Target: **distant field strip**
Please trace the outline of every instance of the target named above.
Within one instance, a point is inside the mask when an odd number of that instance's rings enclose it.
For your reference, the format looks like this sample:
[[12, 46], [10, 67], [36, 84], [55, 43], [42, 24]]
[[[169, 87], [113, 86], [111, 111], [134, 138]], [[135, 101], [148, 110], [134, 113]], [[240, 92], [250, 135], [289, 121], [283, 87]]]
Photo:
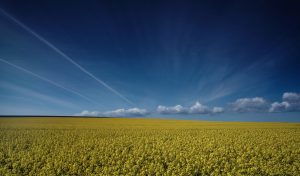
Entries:
[[0, 175], [300, 175], [300, 123], [217, 122], [178, 120], [150, 119], [120, 118], [66, 118], [37, 117], [33, 118], [0, 118]]

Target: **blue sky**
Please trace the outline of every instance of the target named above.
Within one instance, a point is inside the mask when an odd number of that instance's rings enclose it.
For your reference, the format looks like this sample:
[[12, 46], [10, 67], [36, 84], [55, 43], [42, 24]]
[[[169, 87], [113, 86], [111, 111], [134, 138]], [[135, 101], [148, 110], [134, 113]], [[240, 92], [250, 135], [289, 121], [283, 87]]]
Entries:
[[187, 1], [85, 1], [71, 2], [49, 1], [10, 1], [1, 1], [0, 26], [0, 115], [75, 115], [135, 116], [216, 120], [253, 121], [300, 121], [300, 63], [299, 40], [300, 18], [299, 5], [292, 1], [279, 2], [273, 1], [203, 1], [199, 2]]

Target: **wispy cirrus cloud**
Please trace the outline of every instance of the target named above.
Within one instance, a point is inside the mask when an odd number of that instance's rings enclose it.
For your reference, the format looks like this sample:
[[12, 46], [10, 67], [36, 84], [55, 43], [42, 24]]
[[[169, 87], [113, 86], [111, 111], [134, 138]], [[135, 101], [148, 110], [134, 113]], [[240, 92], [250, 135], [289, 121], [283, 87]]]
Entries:
[[132, 102], [122, 94], [120, 92], [113, 88], [101, 79], [97, 77], [79, 64], [72, 58], [69, 56], [64, 52], [58, 48], [53, 44], [49, 41], [34, 31], [29, 27], [20, 21], [10, 14], [5, 11], [4, 9], [0, 8], [0, 12], [9, 19], [13, 21], [15, 23], [20, 27], [35, 37], [50, 48], [54, 51], [72, 64], [84, 73], [106, 88], [113, 93], [128, 103], [132, 105], [134, 105], [134, 103]]
[[56, 105], [71, 108], [75, 109], [77, 106], [67, 101], [61, 100], [63, 99], [56, 98], [52, 96], [49, 96], [45, 94], [23, 87], [17, 85], [4, 82], [1, 82], [1, 87], [8, 89], [11, 91], [13, 91], [27, 97], [30, 97], [30, 99], [37, 100], [44, 102], [47, 102]]
[[59, 84], [53, 81], [41, 76], [41, 75], [35, 73], [29, 70], [17, 65], [10, 62], [1, 58], [0, 57], [0, 61], [9, 65], [30, 75], [37, 78], [50, 84], [54, 86], [62, 89], [68, 92], [78, 96], [88, 101], [98, 105], [100, 103], [98, 103], [86, 96], [76, 91]]
[[[265, 59], [261, 59], [251, 64], [240, 67], [236, 67], [233, 65], [221, 65], [211, 73], [211, 71], [215, 66], [215, 62], [207, 61], [209, 62], [204, 64], [205, 66], [203, 75], [205, 75], [204, 79], [201, 79], [198, 88], [201, 95], [202, 101], [204, 103], [217, 100], [234, 94], [242, 90], [249, 91], [257, 88], [255, 85], [263, 83], [267, 80], [270, 75], [268, 72], [273, 69], [269, 65], [269, 60]], [[261, 76], [256, 76], [250, 77], [247, 75], [256, 73]]]

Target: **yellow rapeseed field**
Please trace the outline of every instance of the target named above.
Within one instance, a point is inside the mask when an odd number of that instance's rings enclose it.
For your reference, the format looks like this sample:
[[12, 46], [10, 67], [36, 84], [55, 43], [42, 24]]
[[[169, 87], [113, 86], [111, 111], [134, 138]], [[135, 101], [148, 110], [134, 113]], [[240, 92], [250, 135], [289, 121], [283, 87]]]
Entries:
[[300, 123], [260, 123], [216, 122], [178, 120], [119, 118], [44, 118], [0, 118], [0, 175], [126, 175], [259, 175], [300, 175]]

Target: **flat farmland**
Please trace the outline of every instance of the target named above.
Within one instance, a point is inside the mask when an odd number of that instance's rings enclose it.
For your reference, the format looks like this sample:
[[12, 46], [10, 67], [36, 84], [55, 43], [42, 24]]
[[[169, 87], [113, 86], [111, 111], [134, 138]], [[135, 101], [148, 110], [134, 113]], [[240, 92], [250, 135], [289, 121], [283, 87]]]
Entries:
[[217, 122], [182, 120], [176, 120], [141, 118], [82, 118], [48, 117], [16, 118], [10, 117], [8, 118], [0, 118], [0, 175], [300, 175], [300, 123], [240, 122]]

